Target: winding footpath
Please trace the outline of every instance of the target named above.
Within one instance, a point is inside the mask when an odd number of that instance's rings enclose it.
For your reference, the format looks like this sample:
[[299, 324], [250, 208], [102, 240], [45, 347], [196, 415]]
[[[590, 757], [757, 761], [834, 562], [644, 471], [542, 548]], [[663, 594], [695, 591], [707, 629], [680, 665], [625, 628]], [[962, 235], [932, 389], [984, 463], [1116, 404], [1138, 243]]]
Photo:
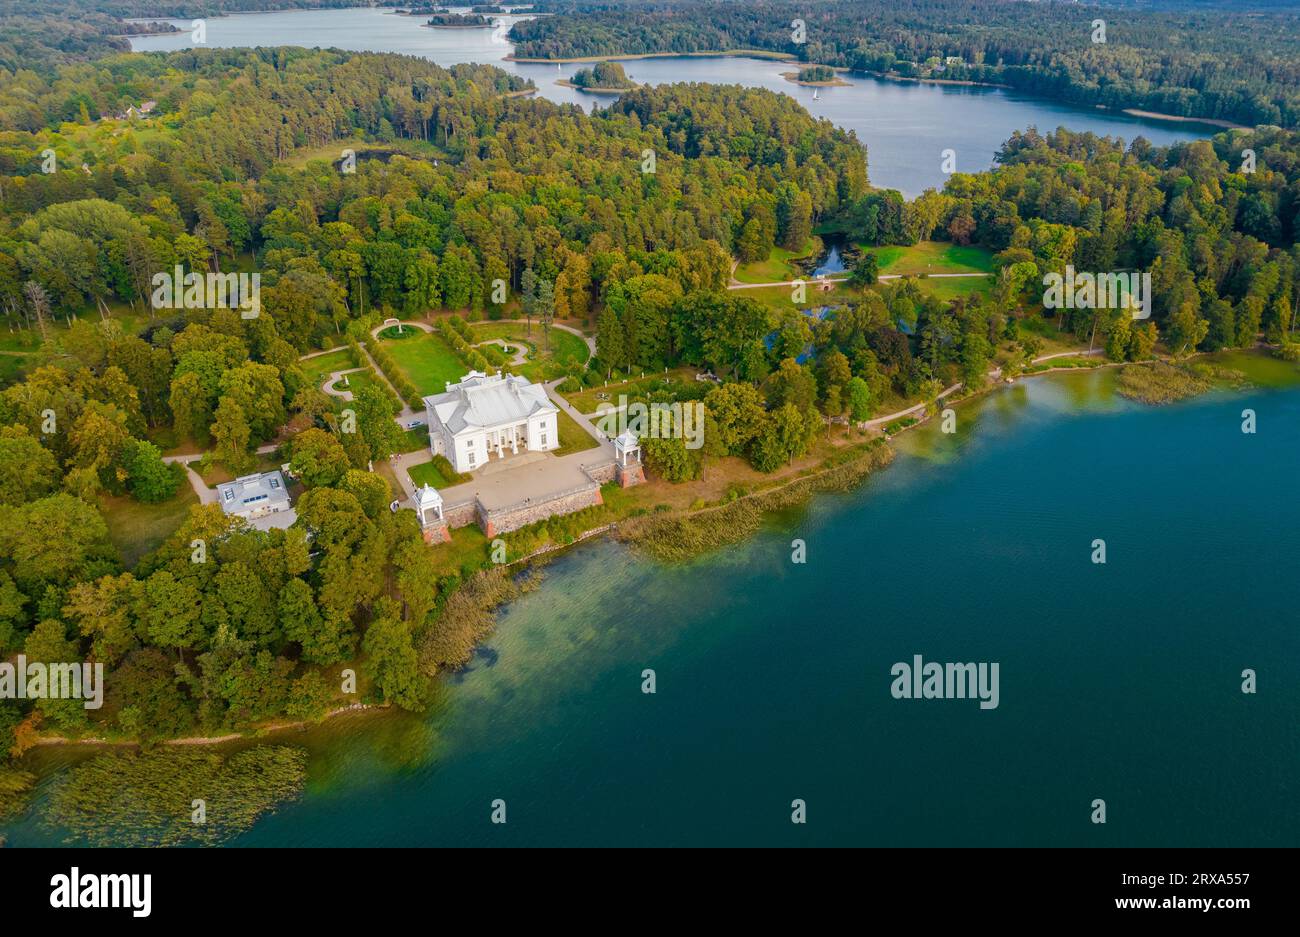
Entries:
[[[925, 411], [929, 403], [923, 402], [897, 412], [858, 423], [859, 428], [876, 428], [897, 420]], [[1103, 349], [1098, 348], [1086, 351], [1065, 351], [1042, 356], [1032, 359], [1031, 365], [1045, 362], [1055, 359], [1071, 357], [1088, 357], [1103, 354]], [[963, 384], [959, 381], [944, 390], [934, 399], [942, 400], [962, 388]], [[1001, 377], [1001, 368], [994, 368], [988, 372], [988, 376], [995, 380]]]

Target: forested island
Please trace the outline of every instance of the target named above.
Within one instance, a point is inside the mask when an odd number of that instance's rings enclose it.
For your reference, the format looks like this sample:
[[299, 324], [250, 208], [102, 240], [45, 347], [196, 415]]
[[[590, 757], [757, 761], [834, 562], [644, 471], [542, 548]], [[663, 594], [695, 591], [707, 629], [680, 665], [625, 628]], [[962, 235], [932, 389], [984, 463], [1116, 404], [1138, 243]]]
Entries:
[[558, 83], [584, 90], [610, 92], [626, 92], [635, 86], [627, 76], [622, 66], [615, 62], [600, 62], [589, 68], [579, 69], [569, 80]]
[[839, 78], [835, 70], [827, 66], [817, 66], [804, 67], [797, 72], [785, 72], [782, 76], [796, 83], [807, 86], [824, 86], [845, 85], [849, 84]]
[[[417, 57], [296, 49], [206, 49], [55, 64], [34, 44], [10, 45], [0, 100], [0, 520], [0, 659], [100, 661], [107, 672], [107, 705], [92, 712], [75, 700], [0, 700], [0, 810], [30, 786], [20, 758], [48, 738], [155, 742], [314, 721], [353, 704], [419, 709], [492, 627], [491, 609], [529, 586], [510, 565], [614, 524], [656, 556], [674, 560], [755, 530], [763, 513], [820, 485], [847, 485], [888, 460], [887, 437], [960, 395], [1046, 368], [1163, 360], [1131, 380], [1133, 396], [1161, 400], [1172, 381], [1195, 390], [1215, 375], [1193, 371], [1192, 355], [1265, 343], [1291, 361], [1300, 278], [1300, 134], [1270, 126], [1164, 148], [1060, 130], [1014, 133], [990, 173], [962, 174], [912, 200], [870, 185], [864, 141], [809, 114], [789, 96], [735, 86], [636, 87], [597, 113], [519, 96], [529, 83], [489, 65], [442, 68]], [[389, 317], [427, 324], [457, 375], [500, 353], [464, 336], [521, 318], [546, 350], [557, 322], [576, 331], [580, 354], [541, 360], [535, 373], [580, 409], [613, 392], [657, 403], [703, 403], [707, 430], [698, 450], [678, 438], [644, 440], [650, 483], [629, 493], [611, 486], [602, 505], [505, 534], [506, 564], [476, 529], [431, 547], [395, 485], [389, 457], [428, 448], [428, 436], [394, 419], [421, 396], [418, 377], [376, 333]], [[1151, 273], [1151, 319], [1117, 308], [1043, 309], [1043, 276], [1069, 269]], [[256, 529], [190, 490], [284, 465], [295, 488], [297, 522], [285, 529]], [[249, 319], [233, 308], [157, 308], [153, 278], [179, 268], [184, 273], [259, 272], [260, 311]], [[788, 263], [813, 256], [835, 237], [858, 259], [847, 276], [795, 300]], [[349, 405], [321, 390], [333, 370], [354, 372]], [[286, 790], [301, 782], [292, 756], [274, 764]], [[627, 80], [621, 66], [595, 66], [591, 81]], [[970, 279], [930, 279], [932, 265]]]
[[478, 14], [457, 14], [450, 13], [434, 15], [424, 25], [435, 28], [475, 28], [488, 27], [492, 26], [492, 21], [486, 17]]
[[[1295, 128], [1300, 118], [1300, 15], [1284, 6], [1244, 11], [1225, 5], [1188, 9], [975, 0], [936, 0], [917, 5], [878, 0], [817, 0], [811, 3], [764, 0], [742, 3], [717, 3], [710, 0], [648, 0], [614, 4], [576, 0], [546, 0], [537, 10], [557, 14], [515, 24], [510, 32], [520, 59], [568, 59], [603, 56], [760, 50], [793, 54], [802, 61], [897, 77], [999, 84], [1077, 104], [1222, 120], [1244, 125], [1273, 124]], [[1105, 22], [1103, 42], [1093, 23], [1098, 18]]]

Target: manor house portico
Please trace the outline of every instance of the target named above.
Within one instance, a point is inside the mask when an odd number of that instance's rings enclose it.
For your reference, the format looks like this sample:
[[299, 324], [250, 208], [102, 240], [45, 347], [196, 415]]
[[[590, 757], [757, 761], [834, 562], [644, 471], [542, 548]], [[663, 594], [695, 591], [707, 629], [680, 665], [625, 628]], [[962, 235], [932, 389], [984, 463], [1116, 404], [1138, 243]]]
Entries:
[[545, 451], [558, 448], [558, 409], [547, 397], [544, 388], [521, 376], [496, 374], [491, 376], [473, 370], [458, 383], [447, 383], [446, 393], [424, 397], [431, 452], [446, 456], [457, 472], [464, 473], [480, 468], [493, 457], [502, 458], [522, 450]]

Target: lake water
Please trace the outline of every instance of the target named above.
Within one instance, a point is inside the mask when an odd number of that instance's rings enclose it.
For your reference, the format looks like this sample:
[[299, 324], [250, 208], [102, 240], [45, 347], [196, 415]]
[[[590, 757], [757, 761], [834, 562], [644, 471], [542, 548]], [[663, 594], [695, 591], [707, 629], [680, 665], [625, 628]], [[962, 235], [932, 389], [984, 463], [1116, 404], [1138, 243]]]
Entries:
[[[544, 585], [507, 609], [487, 646], [428, 717], [355, 717], [286, 739], [312, 749], [308, 793], [237, 840], [243, 846], [391, 845], [1294, 845], [1300, 836], [1295, 790], [1300, 644], [1294, 613], [1294, 570], [1300, 561], [1300, 400], [1295, 368], [1258, 358], [1251, 367], [1291, 386], [1212, 396], [1156, 410], [1114, 396], [1112, 371], [1032, 378], [959, 406], [957, 432], [946, 436], [932, 423], [897, 438], [897, 461], [852, 493], [820, 496], [742, 544], [679, 567], [664, 567], [610, 541], [584, 546], [550, 564]], [[999, 706], [985, 711], [973, 700], [901, 700], [891, 697], [891, 666], [918, 653], [927, 661], [999, 663]], [[58, 836], [29, 819], [7, 831], [13, 845], [53, 844]], [[1241, 693], [1241, 672], [1257, 669], [1259, 693]], [[1241, 410], [1257, 411], [1258, 434], [1240, 432]], [[790, 823], [791, 801], [807, 801], [807, 825]], [[490, 823], [490, 803], [506, 800], [508, 824]], [[1108, 805], [1104, 827], [1088, 820], [1097, 797]], [[1095, 538], [1107, 541], [1107, 564], [1090, 562]], [[791, 563], [793, 538], [806, 541], [807, 563]], [[645, 668], [656, 671], [657, 693], [640, 692]]]
[[[793, 96], [813, 114], [855, 131], [868, 150], [870, 178], [875, 185], [899, 190], [909, 197], [944, 183], [943, 150], [954, 149], [957, 171], [981, 171], [990, 168], [996, 151], [1014, 130], [1035, 126], [1045, 132], [1061, 126], [1131, 139], [1139, 134], [1160, 145], [1214, 134], [1216, 127], [1137, 118], [1123, 114], [1069, 106], [1000, 89], [941, 85], [850, 76], [851, 86], [814, 89], [793, 84], [782, 77], [792, 65], [753, 59], [675, 57], [623, 61], [629, 77], [639, 83], [710, 82], [769, 88]], [[489, 63], [534, 80], [541, 95], [558, 102], [581, 104], [585, 109], [610, 103], [611, 95], [595, 95], [554, 84], [557, 79], [568, 77], [584, 65], [538, 65], [503, 61], [514, 47], [490, 29], [441, 30], [424, 27], [425, 18], [398, 16], [380, 8], [233, 15], [206, 19], [207, 44], [212, 47], [289, 45], [421, 55], [441, 65], [469, 62]], [[190, 20], [172, 20], [184, 33], [131, 39], [133, 49], [140, 51], [172, 50], [191, 47]]]

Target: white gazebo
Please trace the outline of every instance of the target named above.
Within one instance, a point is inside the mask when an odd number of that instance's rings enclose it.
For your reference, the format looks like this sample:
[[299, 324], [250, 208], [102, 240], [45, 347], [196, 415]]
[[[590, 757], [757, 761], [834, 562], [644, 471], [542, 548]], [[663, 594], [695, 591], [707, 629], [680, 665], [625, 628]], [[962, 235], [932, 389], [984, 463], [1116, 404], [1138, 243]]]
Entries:
[[426, 528], [444, 523], [443, 507], [443, 499], [437, 490], [427, 484], [415, 491], [415, 505], [421, 528]]
[[636, 464], [640, 462], [641, 449], [638, 437], [629, 430], [624, 430], [614, 441], [615, 452], [619, 465], [625, 468], [630, 464]]

